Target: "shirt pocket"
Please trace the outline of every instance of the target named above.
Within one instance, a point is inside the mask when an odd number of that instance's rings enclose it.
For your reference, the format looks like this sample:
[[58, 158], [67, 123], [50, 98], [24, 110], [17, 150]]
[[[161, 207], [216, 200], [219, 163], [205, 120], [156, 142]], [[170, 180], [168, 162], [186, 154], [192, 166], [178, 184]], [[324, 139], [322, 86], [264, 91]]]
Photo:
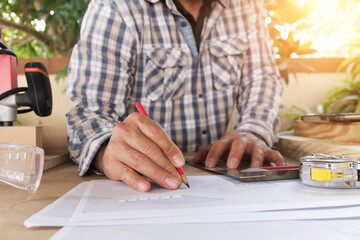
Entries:
[[222, 40], [213, 40], [209, 41], [210, 62], [211, 68], [211, 72], [214, 83], [214, 87], [219, 90], [225, 90], [232, 86], [240, 84], [241, 75], [243, 64], [243, 58], [245, 53], [249, 47], [248, 40], [244, 38], [235, 37]]
[[150, 100], [155, 101], [160, 99], [164, 100], [171, 99], [178, 99], [184, 95], [186, 78], [190, 76], [190, 59], [187, 53], [185, 53], [181, 48], [161, 48], [157, 49], [146, 50], [147, 57], [145, 66], [146, 86], [146, 95]]

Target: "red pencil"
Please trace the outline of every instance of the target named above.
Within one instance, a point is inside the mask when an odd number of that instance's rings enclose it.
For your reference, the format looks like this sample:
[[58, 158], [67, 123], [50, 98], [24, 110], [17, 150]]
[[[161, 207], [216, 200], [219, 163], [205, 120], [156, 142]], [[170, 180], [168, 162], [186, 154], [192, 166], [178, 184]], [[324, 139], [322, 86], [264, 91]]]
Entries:
[[[183, 168], [176, 168], [180, 175], [183, 183], [189, 188], [190, 188], [189, 183], [188, 185], [188, 180], [186, 175], [182, 169]], [[136, 105], [137, 110], [142, 114], [148, 117], [149, 117], [149, 116], [145, 110], [140, 102], [137, 102]]]

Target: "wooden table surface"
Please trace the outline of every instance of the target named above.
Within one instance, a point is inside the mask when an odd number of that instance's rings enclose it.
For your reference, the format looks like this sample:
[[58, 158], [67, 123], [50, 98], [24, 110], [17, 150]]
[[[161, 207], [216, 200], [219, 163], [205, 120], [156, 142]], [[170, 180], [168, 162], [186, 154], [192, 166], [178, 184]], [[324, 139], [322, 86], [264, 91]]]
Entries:
[[[24, 227], [23, 222], [32, 215], [36, 213], [82, 182], [97, 179], [106, 179], [106, 177], [89, 173], [82, 177], [79, 177], [77, 173], [77, 165], [71, 161], [62, 165], [46, 171], [44, 172], [38, 192], [29, 201], [13, 206], [0, 206], [0, 240], [17, 240], [32, 240], [49, 239], [57, 231], [61, 228], [50, 227], [34, 228], [28, 229]], [[186, 164], [183, 168], [187, 175], [209, 175], [210, 173]], [[289, 165], [297, 165], [296, 161], [287, 159]], [[0, 194], [6, 194], [6, 191], [1, 191], [0, 187]]]

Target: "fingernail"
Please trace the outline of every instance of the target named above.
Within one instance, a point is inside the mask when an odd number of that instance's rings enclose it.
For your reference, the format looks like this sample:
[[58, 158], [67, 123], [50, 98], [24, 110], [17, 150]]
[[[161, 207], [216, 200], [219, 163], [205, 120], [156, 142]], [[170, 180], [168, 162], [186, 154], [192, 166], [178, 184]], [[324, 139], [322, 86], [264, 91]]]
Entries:
[[138, 187], [140, 191], [144, 192], [148, 190], [148, 184], [147, 184], [144, 182], [140, 181], [138, 184]]
[[236, 158], [233, 158], [229, 159], [229, 160], [228, 164], [229, 168], [237, 168], [237, 159]]
[[178, 171], [174, 172], [169, 172], [172, 176], [180, 181], [181, 181], [181, 177]]
[[181, 157], [183, 156], [175, 155], [172, 160], [173, 160], [173, 162], [176, 167], [180, 167], [184, 165], [184, 159]]
[[175, 179], [171, 177], [167, 177], [165, 180], [165, 183], [172, 189], [177, 189], [180, 185], [179, 181], [178, 181]]

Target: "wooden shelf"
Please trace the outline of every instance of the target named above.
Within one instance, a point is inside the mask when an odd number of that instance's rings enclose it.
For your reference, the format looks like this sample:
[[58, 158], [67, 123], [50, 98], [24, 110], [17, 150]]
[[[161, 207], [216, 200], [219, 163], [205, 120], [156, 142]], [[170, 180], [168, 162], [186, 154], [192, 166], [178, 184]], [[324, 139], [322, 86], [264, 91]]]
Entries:
[[297, 136], [307, 137], [338, 142], [360, 144], [360, 122], [305, 122], [299, 121], [294, 123], [294, 135]]
[[66, 125], [55, 125], [51, 126], [22, 126], [0, 127], [0, 143], [13, 143], [22, 145], [27, 146], [36, 146], [41, 148], [44, 150], [45, 154], [44, 170], [46, 170], [62, 164], [70, 160], [68, 152], [68, 148]]
[[313, 153], [320, 153], [330, 155], [337, 155], [346, 154], [346, 156], [360, 159], [360, 144], [343, 143], [332, 141], [312, 138], [297, 136], [289, 135], [284, 136], [279, 136], [279, 143], [277, 148], [283, 155], [299, 161], [301, 157], [310, 155]]

